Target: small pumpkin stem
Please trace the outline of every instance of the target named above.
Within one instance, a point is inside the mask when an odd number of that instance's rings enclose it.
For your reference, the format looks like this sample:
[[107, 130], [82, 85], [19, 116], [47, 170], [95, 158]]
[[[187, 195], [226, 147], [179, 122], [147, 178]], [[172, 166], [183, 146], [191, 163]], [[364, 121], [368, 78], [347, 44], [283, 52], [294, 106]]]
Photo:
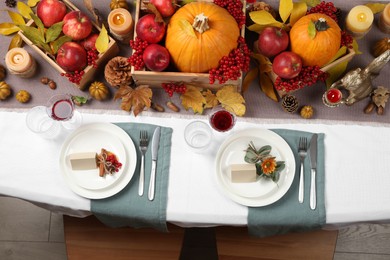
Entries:
[[208, 17], [203, 14], [205, 13], [202, 13], [196, 16], [192, 25], [193, 28], [200, 33], [202, 33], [208, 30], [209, 28], [208, 21]]
[[317, 31], [325, 31], [329, 28], [331, 27], [327, 24], [327, 22], [325, 18], [319, 18], [315, 23], [315, 27]]

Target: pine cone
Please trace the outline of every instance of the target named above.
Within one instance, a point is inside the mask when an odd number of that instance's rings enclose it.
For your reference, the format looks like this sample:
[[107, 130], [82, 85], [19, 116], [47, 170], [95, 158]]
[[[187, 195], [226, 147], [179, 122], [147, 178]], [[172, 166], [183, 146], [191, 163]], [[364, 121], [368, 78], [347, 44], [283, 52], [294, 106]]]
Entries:
[[126, 85], [124, 86], [132, 84], [131, 65], [126, 57], [122, 57], [118, 56], [113, 58], [109, 61], [105, 67], [105, 71], [104, 72], [106, 81], [113, 87], [115, 88], [119, 88], [121, 86]]
[[5, 78], [6, 72], [5, 68], [1, 65], [0, 66], [0, 81], [1, 81]]
[[293, 113], [297, 111], [299, 103], [296, 97], [291, 95], [287, 95], [283, 98], [282, 102], [282, 106], [285, 111], [291, 113]]
[[5, 3], [7, 7], [11, 7], [12, 8], [16, 6], [16, 0], [6, 0]]

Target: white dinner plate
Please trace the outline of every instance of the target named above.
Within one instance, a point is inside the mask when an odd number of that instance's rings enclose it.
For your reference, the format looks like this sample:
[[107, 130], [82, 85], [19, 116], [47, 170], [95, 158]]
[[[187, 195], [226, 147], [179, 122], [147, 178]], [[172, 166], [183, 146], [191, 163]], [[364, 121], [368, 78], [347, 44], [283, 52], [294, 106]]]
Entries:
[[[293, 181], [295, 172], [295, 161], [293, 153], [290, 147], [283, 138], [270, 130], [262, 129], [247, 129], [236, 133], [227, 138], [222, 144], [217, 153], [216, 162], [217, 181], [223, 193], [234, 201], [242, 205], [255, 207], [264, 206], [271, 204], [283, 197], [290, 187]], [[275, 156], [277, 161], [285, 161], [285, 168], [280, 172], [280, 177], [277, 184], [270, 179], [262, 178], [258, 178], [256, 182], [248, 183], [231, 183], [229, 175], [229, 166], [232, 164], [239, 164], [246, 163], [244, 159], [245, 155], [245, 151], [252, 140], [257, 149], [263, 146], [268, 145], [272, 146], [271, 155]]]
[[[137, 157], [134, 144], [128, 134], [119, 127], [113, 124], [107, 123], [93, 123], [82, 126], [74, 131], [65, 141], [62, 147], [60, 155], [60, 168], [66, 182], [73, 191], [81, 196], [93, 199], [97, 199], [109, 197], [121, 191], [130, 181], [134, 174], [137, 162]], [[104, 177], [100, 177], [97, 168], [92, 170], [72, 170], [69, 159], [69, 155], [73, 153], [86, 152], [94, 152], [99, 153], [102, 148], [114, 153], [122, 164], [121, 170], [111, 175], [107, 175]]]

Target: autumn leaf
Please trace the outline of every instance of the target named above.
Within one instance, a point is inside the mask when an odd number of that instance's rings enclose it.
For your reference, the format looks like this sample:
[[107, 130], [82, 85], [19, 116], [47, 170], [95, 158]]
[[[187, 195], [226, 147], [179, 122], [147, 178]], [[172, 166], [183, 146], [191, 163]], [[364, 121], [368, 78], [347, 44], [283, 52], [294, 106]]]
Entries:
[[104, 53], [108, 48], [109, 44], [109, 40], [108, 33], [104, 25], [103, 25], [98, 37], [96, 40], [95, 45], [96, 48], [99, 53]]
[[257, 68], [252, 68], [245, 76], [242, 85], [242, 92], [244, 93], [248, 90], [251, 83], [258, 75], [259, 69]]
[[121, 98], [122, 100], [121, 105], [121, 109], [127, 111], [133, 111], [134, 116], [136, 116], [143, 111], [145, 107], [150, 108], [151, 104], [151, 100], [153, 93], [149, 86], [145, 85], [140, 85], [134, 89], [129, 86], [121, 86], [114, 96], [114, 100]]
[[49, 27], [46, 32], [45, 41], [47, 43], [51, 42], [57, 39], [62, 32], [63, 21], [60, 22], [56, 23]]
[[306, 15], [307, 9], [307, 4], [304, 2], [296, 2], [298, 3], [293, 3], [293, 7], [290, 18], [290, 24], [292, 27], [295, 23], [297, 21], [302, 17]]
[[202, 114], [204, 109], [203, 107], [206, 103], [206, 99], [202, 94], [199, 88], [196, 87], [191, 85], [187, 85], [187, 88], [185, 93], [180, 96], [180, 98], [182, 102], [183, 107], [187, 110], [191, 107], [195, 114], [196, 113]]
[[216, 94], [219, 102], [221, 103], [222, 107], [238, 116], [242, 116], [244, 115], [246, 111], [245, 100], [240, 93], [237, 92], [236, 87], [237, 86], [231, 85], [227, 85], [218, 90]]
[[387, 4], [379, 3], [366, 3], [365, 5], [370, 8], [374, 15], [375, 14], [376, 14], [383, 11], [386, 5]]
[[27, 3], [27, 5], [31, 7], [35, 7], [40, 0], [28, 0]]
[[328, 63], [323, 66], [325, 66], [331, 63], [341, 57], [345, 55], [347, 51], [347, 47], [346, 46], [342, 46], [334, 56], [329, 62], [326, 62]]
[[310, 21], [308, 27], [308, 37], [309, 35], [310, 39], [314, 39], [316, 35], [317, 31], [315, 25], [313, 21]]
[[279, 7], [279, 14], [283, 22], [286, 23], [286, 22], [290, 15], [293, 9], [293, 1], [291, 0], [280, 0]]
[[23, 16], [22, 16], [18, 13], [12, 11], [8, 11], [8, 13], [10, 17], [15, 25], [25, 24], [25, 20], [24, 20]]
[[20, 30], [20, 28], [12, 23], [0, 23], [0, 34], [3, 35], [9, 35], [14, 33]]
[[196, 38], [196, 35], [193, 27], [188, 20], [184, 19], [182, 19], [178, 21], [178, 24], [182, 31], [183, 32], [187, 35], [192, 37]]
[[329, 75], [326, 80], [326, 84], [327, 88], [330, 88], [331, 85], [340, 78], [341, 75], [346, 71], [348, 63], [348, 61], [345, 61], [333, 67], [326, 72], [329, 74]]
[[313, 7], [319, 4], [320, 4], [321, 0], [301, 0], [301, 2], [305, 2], [308, 6]]
[[202, 93], [205, 98], [206, 102], [204, 108], [212, 108], [218, 105], [219, 103], [219, 102], [216, 96], [211, 90], [208, 89]]
[[254, 53], [253, 55], [252, 53], [252, 58], [253, 58], [258, 62], [259, 66], [260, 73], [265, 73], [272, 72], [272, 64], [269, 58], [259, 53]]
[[356, 54], [362, 54], [362, 53], [359, 49], [358, 43], [355, 38], [354, 40], [353, 38], [353, 44], [352, 42], [353, 50], [354, 50]]
[[261, 73], [259, 79], [259, 84], [261, 89], [265, 94], [266, 96], [275, 101], [278, 102], [278, 97], [275, 91], [273, 83], [270, 77], [265, 73]]
[[73, 39], [68, 36], [64, 35], [60, 37], [54, 41], [50, 43], [50, 44], [53, 54], [55, 54], [57, 53], [59, 48], [66, 42], [73, 41], [71, 40]]
[[34, 12], [32, 10], [29, 6], [22, 2], [18, 1], [17, 4], [17, 9], [21, 15], [27, 19], [31, 19], [31, 18], [30, 14]]
[[253, 11], [249, 13], [249, 15], [253, 22], [260, 25], [279, 24], [283, 24], [278, 21], [268, 12], [264, 10], [260, 10], [258, 11]]
[[271, 23], [262, 25], [258, 24], [253, 24], [247, 27], [248, 29], [248, 30], [259, 33], [259, 34], [263, 31], [265, 27], [271, 26], [281, 28], [285, 25], [284, 24], [280, 22], [275, 22], [277, 23]]
[[23, 41], [20, 35], [19, 34], [15, 34], [11, 40], [11, 42], [10, 42], [8, 50], [9, 50], [16, 47], [21, 47], [23, 45]]

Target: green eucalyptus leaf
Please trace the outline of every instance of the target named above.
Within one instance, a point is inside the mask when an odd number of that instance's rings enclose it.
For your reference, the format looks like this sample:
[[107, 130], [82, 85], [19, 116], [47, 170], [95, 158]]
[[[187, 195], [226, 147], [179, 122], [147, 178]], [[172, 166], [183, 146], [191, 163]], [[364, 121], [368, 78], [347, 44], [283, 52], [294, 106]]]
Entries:
[[46, 32], [46, 41], [44, 42], [48, 43], [54, 41], [59, 37], [62, 32], [63, 21], [56, 23], [49, 27]]
[[40, 30], [44, 31], [45, 28], [44, 25], [39, 17], [33, 13], [30, 14], [30, 15], [33, 20], [35, 24]]
[[268, 145], [261, 147], [257, 152], [260, 157], [263, 157], [269, 155], [271, 151], [272, 147]]
[[35, 44], [37, 45], [37, 46], [45, 51], [46, 53], [53, 54], [53, 52], [49, 44], [43, 42], [39, 42]]
[[44, 37], [39, 29], [34, 27], [23, 25], [19, 25], [20, 29], [22, 30], [24, 35], [32, 42], [35, 44], [41, 43], [45, 43], [45, 41]]
[[59, 48], [66, 42], [72, 41], [72, 39], [68, 36], [67, 36], [64, 35], [60, 37], [54, 41], [51, 42], [51, 47], [54, 55], [55, 54], [57, 53]]

